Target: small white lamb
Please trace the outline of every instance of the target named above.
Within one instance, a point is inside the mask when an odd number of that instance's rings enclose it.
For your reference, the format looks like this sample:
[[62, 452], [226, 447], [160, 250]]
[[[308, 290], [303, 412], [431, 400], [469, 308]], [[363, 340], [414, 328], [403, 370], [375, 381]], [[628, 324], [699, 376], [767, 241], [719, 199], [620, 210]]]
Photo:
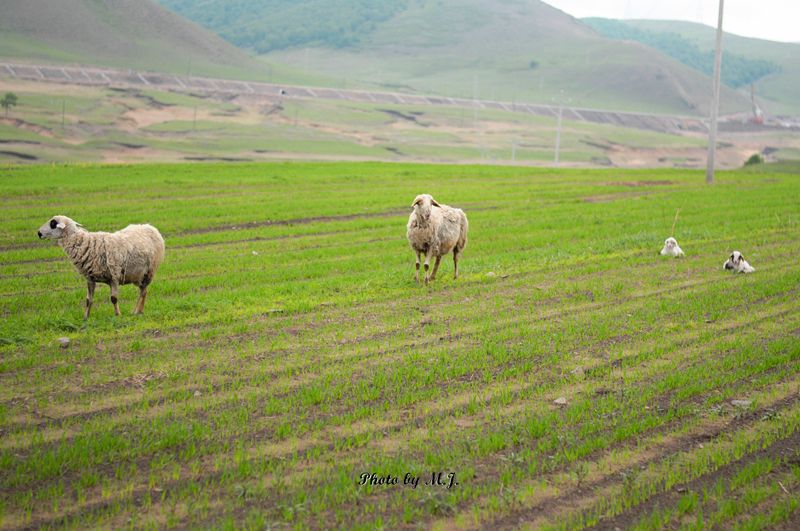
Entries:
[[[442, 257], [452, 251], [454, 263], [454, 278], [458, 279], [458, 257], [463, 251], [467, 243], [468, 222], [465, 213], [460, 209], [438, 203], [430, 194], [421, 194], [416, 197], [412, 204], [413, 211], [410, 215], [407, 226], [407, 238], [412, 249], [416, 254], [416, 268], [415, 279], [419, 283], [420, 255], [425, 254], [424, 266], [425, 270], [425, 283], [434, 280]], [[429, 274], [429, 263], [432, 256], [436, 258], [432, 273]]]
[[731, 270], [735, 273], [753, 273], [755, 270], [745, 259], [739, 251], [734, 251], [727, 260], [723, 263], [723, 269], [727, 270]]
[[116, 315], [120, 315], [118, 300], [119, 285], [133, 284], [139, 287], [140, 295], [134, 310], [135, 315], [143, 312], [147, 289], [164, 257], [165, 251], [164, 241], [158, 230], [150, 225], [131, 225], [115, 233], [101, 232], [88, 232], [72, 219], [59, 215], [52, 218], [40, 228], [37, 234], [39, 238], [56, 240], [66, 253], [76, 268], [87, 280], [87, 296], [84, 318], [89, 318], [96, 282], [109, 284], [111, 291], [111, 299]]
[[682, 250], [674, 237], [670, 237], [665, 240], [664, 246], [659, 254], [666, 256], [681, 257], [685, 256]]

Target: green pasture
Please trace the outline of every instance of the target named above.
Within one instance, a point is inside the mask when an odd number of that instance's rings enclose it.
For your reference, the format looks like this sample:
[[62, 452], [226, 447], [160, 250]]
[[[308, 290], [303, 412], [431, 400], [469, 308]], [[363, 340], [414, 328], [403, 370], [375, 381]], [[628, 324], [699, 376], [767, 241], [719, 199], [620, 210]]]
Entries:
[[[0, 527], [135, 528], [457, 528], [710, 527], [756, 529], [797, 524], [800, 486], [800, 261], [800, 171], [796, 163], [719, 173], [710, 187], [698, 170], [581, 170], [373, 163], [238, 163], [228, 164], [0, 166], [0, 459]], [[90, 230], [117, 230], [130, 223], [150, 222], [166, 239], [167, 256], [150, 289], [144, 315], [132, 316], [136, 287], [120, 288], [121, 317], [114, 317], [107, 286], [98, 286], [91, 319], [82, 320], [85, 283], [57, 245], [36, 239], [36, 230], [56, 213], [70, 216]], [[413, 197], [424, 192], [466, 211], [471, 228], [457, 281], [448, 257], [431, 286], [416, 285], [405, 226]], [[757, 272], [736, 276], [721, 268], [732, 250], [741, 250]], [[680, 209], [674, 232], [687, 257], [672, 260], [658, 255]], [[361, 474], [398, 477], [398, 485], [359, 485]], [[422, 478], [416, 488], [403, 484], [406, 474]], [[445, 485], [424, 485], [440, 471]]]

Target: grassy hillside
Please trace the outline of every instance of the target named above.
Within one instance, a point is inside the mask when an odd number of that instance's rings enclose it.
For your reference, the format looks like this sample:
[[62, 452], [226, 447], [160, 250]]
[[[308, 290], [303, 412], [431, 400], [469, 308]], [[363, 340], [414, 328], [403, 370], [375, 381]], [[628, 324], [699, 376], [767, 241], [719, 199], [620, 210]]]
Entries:
[[[797, 529], [800, 485], [800, 271], [796, 255], [800, 239], [800, 179], [782, 172], [719, 172], [716, 186], [705, 186], [702, 171], [542, 170], [519, 168], [346, 163], [322, 164], [37, 166], [6, 168], [0, 186], [4, 217], [0, 235], [0, 528], [244, 529], [509, 528], [641, 528]], [[106, 285], [98, 285], [91, 319], [82, 321], [86, 285], [57, 245], [37, 240], [34, 231], [58, 211], [94, 230], [114, 230], [132, 222], [152, 222], [166, 236], [167, 257], [150, 288], [144, 315], [132, 316], [137, 288], [121, 287], [122, 316], [114, 317]], [[452, 280], [452, 260], [445, 260], [430, 288], [413, 283], [413, 257], [404, 236], [410, 202], [422, 190], [465, 210], [470, 220], [469, 243], [460, 262], [461, 279]], [[682, 212], [675, 233], [687, 256], [679, 260], [657, 256], [678, 207]], [[741, 249], [758, 271], [736, 277], [720, 265], [732, 249]], [[399, 478], [396, 485], [360, 485], [362, 473]], [[407, 474], [421, 479], [415, 488], [403, 482]]]
[[[599, 18], [588, 18], [582, 20], [606, 37], [618, 40], [634, 40], [659, 50], [683, 63], [708, 75], [714, 75], [714, 48], [700, 49], [697, 44], [675, 32], [654, 31], [636, 27], [623, 21]], [[721, 81], [732, 88], [740, 88], [762, 79], [766, 76], [780, 71], [780, 67], [775, 63], [761, 59], [752, 59], [729, 51], [723, 55], [721, 69]]]
[[162, 5], [217, 32], [223, 37], [240, 47], [252, 49], [260, 53], [265, 53], [273, 50], [299, 46], [318, 45], [341, 47], [356, 44], [378, 24], [390, 18], [409, 4], [408, 0], [227, 0], [223, 1], [207, 0], [158, 0]]
[[60, 0], [56, 2], [45, 0], [25, 0], [5, 3], [0, 21], [0, 58], [33, 62], [61, 62], [104, 65], [126, 68], [217, 76], [264, 78], [268, 70], [264, 64], [257, 61], [211, 32], [162, 8], [149, 0]]
[[[261, 30], [264, 43], [275, 33], [280, 33], [280, 41], [264, 57], [332, 77], [342, 84], [429, 92], [455, 96], [550, 102], [563, 92], [575, 105], [675, 113], [706, 113], [710, 82], [709, 78], [643, 45], [606, 40], [577, 20], [537, 0], [423, 0], [393, 3], [377, 2], [370, 14], [348, 15], [364, 2], [354, 0], [342, 3], [318, 0], [260, 2], [242, 0], [232, 3], [220, 0], [163, 0], [168, 5], [238, 42], [243, 36]], [[746, 99], [728, 89], [723, 93], [723, 111], [747, 109]]]
[[[768, 61], [779, 66], [780, 70], [756, 82], [757, 96], [764, 107], [770, 112], [777, 114], [800, 114], [800, 98], [798, 90], [800, 86], [800, 43], [784, 43], [738, 36], [726, 32], [723, 43], [724, 50], [748, 59]], [[628, 25], [650, 31], [675, 33], [695, 44], [701, 50], [709, 51], [714, 49], [715, 29], [701, 24], [676, 21], [639, 21], [623, 21]]]

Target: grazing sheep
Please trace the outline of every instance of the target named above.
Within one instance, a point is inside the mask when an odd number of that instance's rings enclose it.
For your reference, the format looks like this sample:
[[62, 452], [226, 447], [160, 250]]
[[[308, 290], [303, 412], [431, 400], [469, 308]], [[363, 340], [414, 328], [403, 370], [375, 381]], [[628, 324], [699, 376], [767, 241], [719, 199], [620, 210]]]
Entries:
[[[425, 283], [434, 280], [442, 257], [452, 251], [454, 262], [454, 278], [458, 279], [458, 262], [459, 254], [463, 252], [467, 242], [468, 222], [465, 213], [460, 209], [440, 204], [429, 194], [423, 194], [417, 196], [412, 204], [413, 209], [407, 225], [407, 238], [412, 249], [416, 254], [416, 268], [415, 279], [419, 283], [420, 256], [424, 253]], [[429, 263], [432, 256], [436, 258], [432, 273], [429, 274]]]
[[723, 269], [727, 270], [731, 270], [735, 273], [751, 273], [756, 270], [747, 262], [739, 251], [734, 251], [727, 260], [723, 263]]
[[667, 255], [675, 257], [683, 257], [684, 255], [683, 251], [679, 246], [675, 238], [670, 237], [665, 240], [664, 246], [659, 254], [663, 255]]
[[140, 314], [143, 310], [148, 287], [164, 257], [165, 250], [164, 241], [158, 230], [150, 225], [131, 225], [115, 233], [99, 232], [87, 232], [82, 226], [66, 216], [55, 216], [38, 230], [39, 238], [56, 240], [66, 253], [78, 271], [87, 279], [88, 289], [84, 318], [89, 318], [96, 282], [106, 283], [110, 286], [112, 302], [116, 315], [120, 315], [118, 300], [119, 284], [134, 284], [140, 288], [140, 295], [134, 310], [134, 314]]

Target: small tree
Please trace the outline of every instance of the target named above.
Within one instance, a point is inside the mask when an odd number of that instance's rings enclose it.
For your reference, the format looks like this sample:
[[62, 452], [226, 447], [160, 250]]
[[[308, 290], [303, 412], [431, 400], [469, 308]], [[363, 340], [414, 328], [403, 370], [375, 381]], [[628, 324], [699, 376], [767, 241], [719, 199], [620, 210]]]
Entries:
[[5, 116], [8, 117], [9, 108], [17, 105], [18, 99], [16, 95], [11, 92], [7, 92], [4, 96], [0, 101], [0, 105], [5, 109]]
[[764, 163], [764, 159], [759, 153], [755, 153], [757, 154], [753, 154], [745, 163], [745, 166], [748, 166], [760, 164]]

